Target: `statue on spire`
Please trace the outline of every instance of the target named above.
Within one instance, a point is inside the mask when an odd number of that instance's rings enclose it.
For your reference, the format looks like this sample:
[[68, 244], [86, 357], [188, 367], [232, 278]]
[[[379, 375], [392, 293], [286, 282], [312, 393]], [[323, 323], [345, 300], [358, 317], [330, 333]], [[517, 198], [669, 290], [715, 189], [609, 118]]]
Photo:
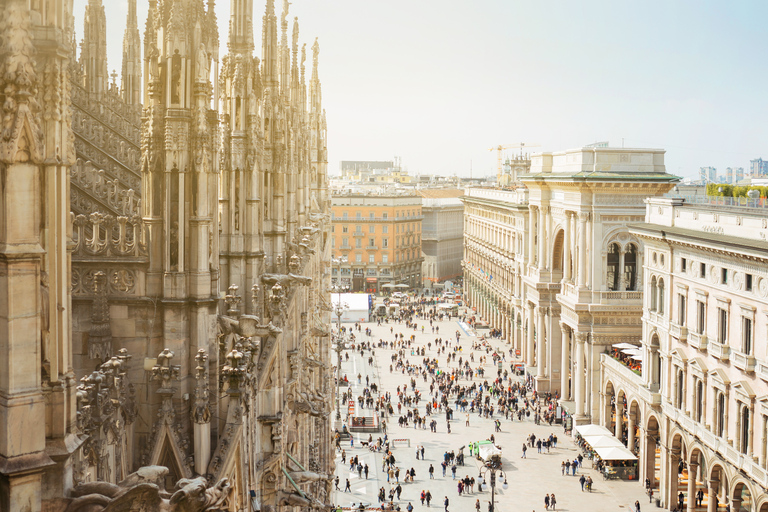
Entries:
[[287, 0], [283, 0], [283, 4], [281, 16], [283, 25], [287, 25], [287, 18], [289, 11], [289, 7], [291, 3]]

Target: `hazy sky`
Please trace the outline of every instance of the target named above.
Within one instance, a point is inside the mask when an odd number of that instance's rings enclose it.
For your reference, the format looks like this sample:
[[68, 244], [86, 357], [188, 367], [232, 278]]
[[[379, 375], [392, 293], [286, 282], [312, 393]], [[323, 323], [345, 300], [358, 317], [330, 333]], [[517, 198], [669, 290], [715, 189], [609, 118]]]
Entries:
[[[337, 174], [340, 160], [388, 160], [398, 155], [409, 172], [468, 175], [471, 161], [474, 175], [495, 174], [496, 156], [490, 146], [523, 142], [541, 144], [537, 150], [555, 151], [606, 140], [616, 146], [665, 148], [667, 171], [682, 176], [697, 176], [699, 166], [713, 165], [723, 174], [727, 166], [748, 167], [750, 158], [768, 157], [767, 49], [766, 25], [768, 1], [735, 2], [646, 0], [639, 2], [595, 1], [435, 0], [293, 0], [289, 16], [299, 16], [301, 42], [320, 41], [320, 74], [328, 123], [329, 168]], [[127, 0], [104, 0], [108, 17], [109, 69], [119, 70]], [[226, 50], [229, 0], [217, 0], [222, 57]], [[260, 37], [265, 0], [254, 0], [256, 55], [261, 56]], [[75, 0], [78, 41], [82, 36], [82, 14], [87, 0]], [[148, 0], [138, 0], [142, 37]]]

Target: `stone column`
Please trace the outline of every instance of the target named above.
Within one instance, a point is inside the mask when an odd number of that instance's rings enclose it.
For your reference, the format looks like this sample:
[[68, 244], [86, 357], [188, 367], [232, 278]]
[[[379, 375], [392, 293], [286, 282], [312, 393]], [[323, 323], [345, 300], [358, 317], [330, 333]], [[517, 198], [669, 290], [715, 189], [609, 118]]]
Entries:
[[545, 309], [541, 307], [537, 307], [536, 315], [537, 323], [536, 341], [537, 349], [536, 357], [537, 375], [537, 380], [541, 380], [545, 378], [545, 338], [544, 333], [545, 327], [544, 323]]
[[670, 452], [668, 458], [669, 487], [668, 491], [669, 501], [668, 505], [671, 507], [675, 506], [678, 502], [679, 477], [678, 468], [680, 457], [679, 453]]
[[560, 371], [561, 385], [561, 398], [566, 400], [570, 398], [568, 388], [570, 368], [569, 364], [570, 354], [570, 331], [567, 325], [562, 322], [558, 322], [561, 330], [561, 343], [562, 347], [561, 352], [561, 367]]
[[[545, 224], [544, 231], [544, 237], [547, 239], [552, 236], [552, 225], [551, 208], [548, 206], [543, 208]], [[543, 249], [543, 267], [549, 270], [553, 269], [552, 260], [552, 249], [546, 243], [542, 243]]]
[[[693, 462], [688, 465], [688, 475], [687, 496], [688, 494], [687, 503], [687, 508], [688, 512], [693, 512], [695, 508], [696, 478], [696, 476], [698, 465]], [[739, 509], [733, 509], [737, 511]]]
[[578, 249], [579, 253], [578, 270], [578, 287], [585, 287], [586, 285], [587, 262], [586, 251], [587, 238], [586, 234], [588, 214], [586, 213], [579, 213], [579, 245]]
[[537, 267], [541, 270], [546, 267], [546, 260], [545, 249], [546, 245], [544, 241], [546, 236], [545, 229], [545, 222], [546, 208], [539, 208], [538, 213], [538, 223], [537, 230], [538, 234], [537, 243], [537, 252], [538, 256], [537, 261]]
[[623, 292], [626, 288], [626, 284], [624, 281], [624, 269], [625, 253], [625, 249], [620, 247], [619, 261], [619, 265], [617, 271], [619, 274], [618, 290]]
[[513, 322], [510, 320], [510, 316], [508, 314], [505, 321], [506, 331], [506, 343], [511, 345], [513, 336], [512, 331]]
[[528, 231], [529, 237], [528, 266], [532, 266], [535, 261], [535, 252], [536, 248], [535, 237], [536, 229], [535, 231], [537, 212], [537, 208], [534, 206], [530, 206], [529, 211], [529, 227]]
[[589, 333], [578, 332], [576, 335], [576, 350], [575, 373], [574, 377], [575, 383], [575, 401], [576, 417], [580, 418], [584, 418], [585, 414], [585, 396], [584, 355], [585, 343]]
[[709, 483], [708, 492], [708, 499], [707, 512], [717, 512], [716, 502], [717, 500], [716, 498], [719, 486], [719, 480], [715, 479], [710, 479], [708, 483]]
[[617, 440], [621, 441], [622, 437], [623, 415], [624, 406], [623, 408], [623, 402], [618, 395], [614, 395], [616, 396], [615, 403], [615, 429], [614, 434]]
[[628, 410], [628, 415], [627, 413], [628, 419], [627, 423], [628, 431], [628, 440], [627, 445], [628, 449], [634, 453], [635, 433], [634, 434], [635, 426], [635, 418], [633, 414], [631, 404]]
[[563, 282], [570, 283], [572, 279], [570, 262], [571, 248], [571, 214], [566, 211], [566, 216], [563, 251]]
[[527, 365], [532, 366], [535, 364], [534, 345], [534, 312], [533, 305], [529, 303], [527, 306], [527, 318], [528, 316], [527, 325], [527, 345], [525, 353], [525, 361]]

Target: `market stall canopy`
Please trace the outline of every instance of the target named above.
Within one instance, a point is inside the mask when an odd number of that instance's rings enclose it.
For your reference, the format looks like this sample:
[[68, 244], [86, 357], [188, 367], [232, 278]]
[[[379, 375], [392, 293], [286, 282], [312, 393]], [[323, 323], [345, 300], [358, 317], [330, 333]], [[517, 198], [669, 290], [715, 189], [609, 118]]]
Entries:
[[613, 436], [612, 432], [606, 428], [599, 425], [593, 424], [587, 424], [574, 427], [575, 431], [583, 437], [603, 435], [604, 436]]
[[641, 349], [637, 347], [633, 347], [633, 348], [626, 349], [622, 349], [621, 352], [625, 354], [632, 355], [639, 353], [643, 352], [642, 351]]
[[397, 284], [396, 287], [399, 288], [405, 289], [410, 288], [409, 285], [405, 284]]
[[480, 458], [484, 460], [488, 460], [491, 456], [496, 455], [501, 455], [501, 450], [492, 444], [484, 444], [479, 447], [479, 454]]
[[630, 358], [637, 361], [643, 361], [643, 356], [642, 352], [637, 352], [639, 353], [631, 354], [629, 356]]
[[382, 288], [394, 288], [395, 286], [395, 284], [391, 283], [387, 283], [383, 285], [382, 284]]
[[629, 450], [623, 446], [619, 446], [598, 448], [594, 448], [598, 455], [603, 461], [630, 460], [637, 460], [637, 457]]

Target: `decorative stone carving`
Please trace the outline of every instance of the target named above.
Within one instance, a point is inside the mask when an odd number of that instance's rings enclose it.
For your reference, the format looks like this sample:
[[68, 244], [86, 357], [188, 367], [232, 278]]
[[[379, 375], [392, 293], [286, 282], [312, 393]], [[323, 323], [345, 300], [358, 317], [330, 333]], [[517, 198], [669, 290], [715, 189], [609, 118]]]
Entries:
[[90, 359], [99, 359], [104, 361], [111, 356], [112, 348], [112, 336], [110, 323], [109, 306], [107, 298], [107, 291], [106, 274], [102, 271], [97, 271], [94, 275], [94, 290], [95, 298], [92, 305], [91, 326], [88, 341], [88, 351]]
[[228, 478], [221, 479], [215, 486], [209, 487], [206, 479], [202, 477], [191, 479], [182, 479], [178, 481], [175, 493], [169, 494], [161, 484], [162, 471], [152, 471], [156, 475], [153, 479], [159, 483], [139, 483], [129, 487], [101, 482], [81, 484], [73, 489], [65, 512], [217, 512], [226, 510], [225, 502], [231, 494], [232, 488]]
[[195, 400], [193, 412], [193, 419], [195, 423], [209, 423], [211, 416], [209, 402], [209, 393], [207, 363], [208, 357], [205, 349], [199, 349], [195, 358], [197, 363], [195, 370], [195, 376], [197, 383], [195, 393]]

